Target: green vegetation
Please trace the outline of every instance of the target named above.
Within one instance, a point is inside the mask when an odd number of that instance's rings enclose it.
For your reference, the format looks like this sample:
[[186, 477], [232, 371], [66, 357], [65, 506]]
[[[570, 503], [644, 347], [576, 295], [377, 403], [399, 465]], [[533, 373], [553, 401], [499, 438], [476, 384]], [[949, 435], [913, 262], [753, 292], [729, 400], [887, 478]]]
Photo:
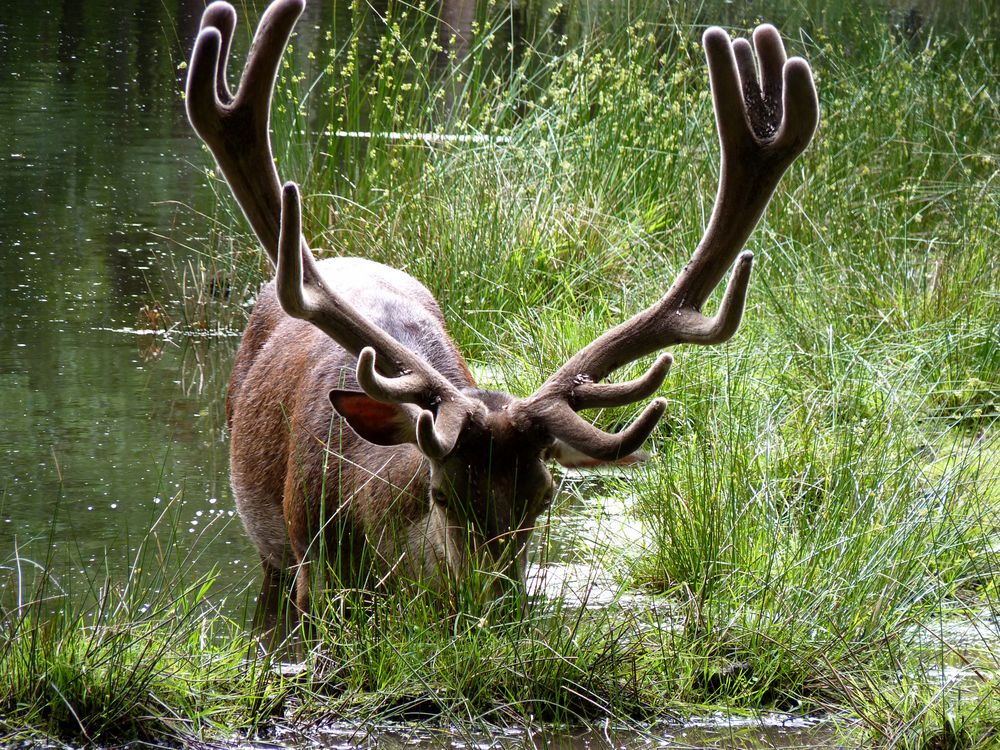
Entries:
[[[65, 585], [74, 578], [53, 576], [58, 561], [51, 556], [39, 564], [15, 553], [0, 568], [2, 588], [0, 658], [0, 735], [8, 740], [53, 736], [105, 744], [113, 738], [159, 739], [192, 736], [213, 730], [217, 735], [228, 719], [259, 699], [271, 679], [264, 664], [244, 663], [247, 647], [241, 624], [219, 614], [226, 602], [213, 597], [213, 577], [190, 578], [191, 557], [179, 552], [180, 515], [178, 503], [170, 503], [149, 525], [131, 559], [106, 559], [103, 568], [88, 566], [83, 591]], [[127, 532], [120, 541], [123, 549], [130, 549]], [[53, 519], [53, 530], [63, 522], [61, 515]]]
[[[623, 500], [643, 543], [569, 544], [568, 561], [597, 563], [617, 580], [616, 602], [596, 609], [542, 597], [512, 623], [457, 591], [460, 614], [449, 614], [420, 594], [405, 590], [347, 612], [332, 598], [311, 617], [316, 644], [301, 675], [283, 678], [262, 661], [241, 661], [249, 645], [241, 625], [216, 613], [210, 581], [183, 581], [181, 560], [157, 560], [158, 578], [109, 584], [55, 617], [47, 576], [0, 612], [0, 731], [25, 727], [98, 741], [123, 736], [182, 738], [259, 727], [284, 710], [290, 719], [444, 716], [452, 722], [660, 718], [714, 710], [778, 709], [839, 715], [860, 747], [988, 747], [1000, 722], [997, 555], [1000, 538], [1000, 165], [997, 9], [984, 0], [955, 15], [943, 10], [912, 30], [913, 16], [857, 3], [778, 2], [767, 17], [814, 67], [823, 115], [816, 141], [791, 169], [748, 246], [757, 258], [744, 326], [730, 344], [712, 349], [681, 349], [664, 389], [670, 405], [646, 466], [599, 482], [598, 495]], [[326, 38], [294, 39], [274, 112], [275, 148], [283, 178], [301, 180], [307, 199], [306, 235], [330, 253], [360, 254], [403, 268], [425, 282], [440, 301], [455, 338], [489, 383], [518, 394], [530, 392], [575, 349], [661, 294], [696, 244], [715, 195], [717, 147], [698, 31], [709, 20], [744, 34], [758, 19], [707, 2], [651, 7], [622, 19], [619, 4], [530, 7], [517, 22], [532, 43], [509, 50], [510, 17], [484, 4], [465, 43], [438, 38], [429, 7], [390, 2], [384, 18], [355, 1], [346, 29], [335, 24]], [[210, 276], [232, 275], [230, 299], [199, 293], [192, 326], [229, 317], [263, 258], [248, 233], [224, 244]], [[217, 182], [226, 234], [246, 232], [223, 184]], [[487, 134], [476, 143], [387, 137], [388, 133]], [[595, 504], [566, 501], [559, 513], [589, 515]], [[306, 135], [338, 130], [374, 132], [374, 137]], [[624, 422], [629, 413], [597, 414], [607, 428]]]

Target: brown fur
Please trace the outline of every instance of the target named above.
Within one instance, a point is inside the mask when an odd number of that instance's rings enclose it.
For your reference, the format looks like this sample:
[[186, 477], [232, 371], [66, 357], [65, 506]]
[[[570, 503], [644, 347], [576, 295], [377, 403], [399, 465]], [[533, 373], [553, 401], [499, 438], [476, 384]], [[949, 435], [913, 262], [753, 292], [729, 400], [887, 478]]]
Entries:
[[[266, 567], [262, 606], [275, 607], [281, 598], [268, 589], [278, 584], [280, 570], [296, 570], [295, 601], [302, 610], [308, 606], [308, 563], [318, 557], [321, 540], [331, 574], [343, 585], [363, 584], [373, 572], [377, 581], [399, 570], [426, 580], [446, 568], [457, 574], [466, 563], [468, 550], [477, 548], [494, 560], [508, 559], [497, 544], [512, 537], [522, 548], [542, 504], [533, 502], [515, 510], [510, 500], [516, 493], [517, 466], [540, 461], [543, 439], [526, 439], [504, 412], [510, 396], [478, 392], [464, 360], [445, 331], [442, 314], [427, 289], [403, 272], [362, 259], [333, 259], [318, 264], [325, 282], [344, 294], [378, 325], [429, 361], [456, 386], [480, 395], [487, 409], [454, 453], [438, 468], [440, 476], [465, 475], [467, 462], [493, 465], [484, 492], [463, 493], [463, 507], [455, 508], [455, 501], [431, 502], [432, 465], [413, 444], [375, 445], [360, 438], [335, 411], [328, 395], [335, 390], [359, 390], [354, 372], [356, 359], [312, 324], [287, 316], [278, 304], [273, 281], [262, 290], [243, 337], [232, 372], [226, 405], [231, 437], [231, 475], [239, 514]], [[533, 500], [552, 485], [547, 472], [521, 468], [536, 489], [519, 488]], [[276, 611], [264, 613], [265, 622], [273, 624]], [[365, 568], [365, 552], [374, 557]]]

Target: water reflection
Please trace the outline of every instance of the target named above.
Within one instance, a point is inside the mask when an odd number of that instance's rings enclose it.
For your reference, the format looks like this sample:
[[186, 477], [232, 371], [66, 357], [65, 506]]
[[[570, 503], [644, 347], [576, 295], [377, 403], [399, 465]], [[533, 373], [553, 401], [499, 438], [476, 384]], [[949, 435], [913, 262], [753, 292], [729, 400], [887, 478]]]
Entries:
[[389, 748], [393, 750], [416, 747], [432, 750], [623, 750], [654, 748], [677, 750], [700, 748], [725, 748], [729, 750], [763, 750], [767, 748], [798, 748], [802, 750], [829, 750], [852, 747], [840, 741], [837, 729], [828, 723], [791, 717], [783, 714], [767, 714], [762, 716], [741, 718], [721, 715], [693, 718], [677, 724], [659, 724], [641, 728], [625, 729], [608, 725], [581, 729], [554, 727], [525, 728], [517, 727], [500, 727], [490, 730], [460, 730], [453, 727], [438, 728], [409, 724], [380, 727], [361, 727], [357, 725], [337, 724], [310, 728], [308, 737], [293, 732], [279, 733], [277, 745], [284, 747], [318, 747], [336, 750], [351, 748]]
[[[172, 9], [157, 0], [75, 2], [44, 0], [5, 5], [0, 32], [0, 118], [0, 203], [7, 209], [0, 214], [0, 317], [0, 551], [39, 557], [52, 540], [57, 564], [62, 557], [85, 563], [102, 561], [105, 548], [123, 553], [122, 530], [145, 531], [158, 498], [182, 495], [193, 519], [212, 500], [229, 508], [220, 402], [233, 348], [232, 341], [196, 342], [181, 337], [142, 339], [129, 332], [149, 298], [176, 301], [180, 283], [170, 274], [189, 254], [179, 240], [200, 230], [193, 212], [174, 203], [210, 204], [198, 165], [204, 159], [184, 120], [177, 66], [198, 23], [202, 2], [180, 2]], [[234, 523], [228, 542], [244, 544]]]

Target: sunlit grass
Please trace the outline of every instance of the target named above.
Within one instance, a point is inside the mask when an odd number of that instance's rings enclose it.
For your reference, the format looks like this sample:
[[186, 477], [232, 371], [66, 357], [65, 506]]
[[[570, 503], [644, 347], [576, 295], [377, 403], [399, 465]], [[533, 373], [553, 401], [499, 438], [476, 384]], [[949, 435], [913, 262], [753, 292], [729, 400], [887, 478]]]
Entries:
[[[902, 667], [919, 674], [942, 660], [927, 634], [935, 623], [979, 616], [976, 604], [991, 587], [997, 533], [995, 449], [1000, 363], [1000, 265], [997, 261], [997, 102], [986, 44], [929, 32], [917, 45], [893, 33], [881, 17], [863, 10], [831, 27], [792, 36], [792, 52], [806, 55], [816, 72], [824, 114], [816, 142], [784, 179], [772, 207], [750, 244], [758, 259], [746, 324], [736, 340], [718, 351], [681, 351], [665, 393], [672, 402], [654, 460], [623, 485], [654, 541], [633, 566], [630, 581], [657, 589], [677, 606], [676, 619], [645, 624], [670, 635], [654, 643], [633, 639], [625, 651], [644, 666], [628, 693], [684, 704], [852, 710], [881, 743], [910, 741], [862, 707], [857, 678], [893, 685]], [[642, 18], [593, 29], [565, 48], [531, 49], [520, 62], [519, 102], [488, 90], [444, 122], [456, 132], [503, 133], [508, 139], [475, 145], [369, 142], [363, 190], [376, 200], [354, 202], [359, 186], [320, 169], [322, 199], [335, 194], [336, 216], [325, 242], [337, 252], [362, 253], [410, 271], [432, 288], [465, 352], [488, 365], [499, 361], [499, 386], [527, 394], [580, 345], [660, 295], [693, 248], [715, 197], [716, 145], [700, 49], [693, 28]], [[423, 113], [404, 123], [374, 119], [369, 129], [418, 130], [443, 121]], [[955, 691], [981, 689], [982, 679], [967, 675], [971, 683], [942, 686], [936, 704], [948, 706]], [[523, 702], [548, 693], [543, 679], [528, 680]], [[996, 694], [986, 686], [980, 715], [995, 716]], [[604, 414], [600, 420], [612, 426], [624, 415]], [[900, 707], [897, 722], [915, 718]]]
[[[225, 596], [240, 598], [237, 588], [220, 584], [216, 574], [193, 576], [190, 572], [195, 561], [176, 543], [180, 525], [177, 503], [169, 503], [140, 536], [135, 554], [123, 561], [109, 550], [107, 561], [96, 568], [85, 561], [56, 561], [56, 548], [50, 538], [44, 558], [36, 559], [19, 549], [0, 562], [3, 602], [0, 608], [0, 738], [59, 737], [104, 745], [123, 739], [180, 742], [196, 736], [224, 736], [239, 728], [250, 732], [272, 702], [280, 701], [282, 685], [265, 662], [246, 662], [251, 644], [243, 622], [231, 618]], [[120, 541], [123, 549], [131, 549], [127, 532]], [[127, 570], [112, 569], [123, 562]]]

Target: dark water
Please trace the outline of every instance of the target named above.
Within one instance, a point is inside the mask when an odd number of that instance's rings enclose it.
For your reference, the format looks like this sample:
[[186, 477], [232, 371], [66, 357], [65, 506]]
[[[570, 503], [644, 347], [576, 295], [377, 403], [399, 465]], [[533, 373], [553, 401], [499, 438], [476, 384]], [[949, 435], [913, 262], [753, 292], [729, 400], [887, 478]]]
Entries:
[[[212, 207], [201, 172], [206, 161], [184, 118], [178, 63], [185, 58], [200, 16], [201, 2], [88, 2], [45, 0], [30, 3], [0, 2], [0, 423], [0, 565], [15, 552], [37, 560], [52, 543], [55, 562], [95, 563], [126, 557], [154, 516], [170, 499], [177, 503], [181, 532], [197, 538], [209, 518], [230, 516], [226, 450], [220, 403], [236, 338], [139, 334], [152, 324], [144, 307], [177, 311], [181, 276], [205, 227], [194, 209]], [[250, 552], [236, 523], [229, 526], [202, 559], [242, 570]]]

